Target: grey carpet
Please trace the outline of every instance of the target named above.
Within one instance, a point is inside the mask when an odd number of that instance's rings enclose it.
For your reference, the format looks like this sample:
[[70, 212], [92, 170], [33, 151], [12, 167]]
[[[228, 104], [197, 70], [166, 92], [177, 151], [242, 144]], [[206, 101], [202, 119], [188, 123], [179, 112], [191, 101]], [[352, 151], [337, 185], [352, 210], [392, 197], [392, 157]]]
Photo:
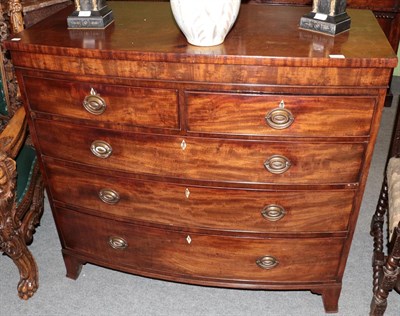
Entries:
[[[40, 275], [40, 286], [38, 292], [28, 301], [20, 300], [17, 295], [16, 287], [19, 277], [17, 268], [7, 256], [0, 256], [0, 315], [178, 315], [276, 315], [281, 316], [301, 315], [308, 316], [324, 314], [321, 297], [306, 291], [260, 291], [214, 288], [188, 285], [150, 279], [118, 272], [89, 264], [85, 265], [79, 278], [75, 281], [66, 278], [58, 237], [48, 204], [46, 204], [45, 213], [34, 237], [34, 241], [30, 248], [38, 263]], [[368, 314], [372, 291], [372, 270], [371, 266], [372, 240], [369, 234], [369, 223], [375, 208], [381, 185], [383, 169], [389, 144], [396, 107], [384, 108], [383, 118], [353, 243], [344, 276], [342, 293], [339, 303], [339, 315], [352, 316], [363, 316]], [[400, 296], [394, 291], [389, 297], [387, 316], [400, 315]], [[395, 91], [395, 101], [400, 89], [400, 77], [395, 77], [392, 86]]]

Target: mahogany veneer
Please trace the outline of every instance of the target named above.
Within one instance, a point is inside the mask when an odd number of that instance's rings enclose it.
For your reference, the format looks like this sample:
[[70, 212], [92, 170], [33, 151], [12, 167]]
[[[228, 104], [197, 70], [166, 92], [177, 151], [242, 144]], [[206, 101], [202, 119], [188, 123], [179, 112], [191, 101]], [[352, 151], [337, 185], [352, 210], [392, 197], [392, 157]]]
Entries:
[[40, 154], [40, 162], [61, 241], [68, 277], [77, 278], [82, 265], [88, 262], [146, 276], [195, 284], [256, 289], [307, 289], [321, 295], [327, 312], [337, 312], [342, 279], [361, 202], [391, 71], [398, 60], [371, 11], [349, 10], [352, 20], [351, 30], [334, 38], [297, 29], [299, 19], [309, 8], [242, 5], [238, 20], [223, 45], [205, 48], [190, 46], [174, 22], [168, 3], [111, 2], [116, 22], [105, 30], [66, 30], [66, 17], [73, 11], [70, 7], [18, 35], [20, 41], [6, 41], [6, 47], [11, 51], [29, 118], [33, 140]]

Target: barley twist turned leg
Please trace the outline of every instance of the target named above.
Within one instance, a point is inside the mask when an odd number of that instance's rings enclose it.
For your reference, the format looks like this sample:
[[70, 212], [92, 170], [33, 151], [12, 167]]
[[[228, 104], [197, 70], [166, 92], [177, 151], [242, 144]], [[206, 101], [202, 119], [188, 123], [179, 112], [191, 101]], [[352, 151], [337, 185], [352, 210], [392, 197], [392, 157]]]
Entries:
[[391, 251], [382, 270], [383, 273], [380, 276], [378, 281], [377, 288], [374, 294], [371, 304], [370, 316], [379, 316], [384, 315], [387, 305], [387, 298], [390, 292], [395, 286], [397, 284], [400, 270], [399, 266], [400, 256], [400, 231], [399, 227], [396, 227], [393, 237], [391, 241]]
[[382, 273], [382, 268], [384, 264], [384, 252], [383, 254], [384, 237], [383, 232], [384, 218], [388, 208], [388, 189], [386, 177], [383, 182], [379, 198], [377, 207], [371, 223], [371, 229], [370, 233], [373, 237], [374, 241], [373, 245], [374, 251], [372, 260], [373, 272], [373, 293], [375, 293], [378, 287], [379, 278]]

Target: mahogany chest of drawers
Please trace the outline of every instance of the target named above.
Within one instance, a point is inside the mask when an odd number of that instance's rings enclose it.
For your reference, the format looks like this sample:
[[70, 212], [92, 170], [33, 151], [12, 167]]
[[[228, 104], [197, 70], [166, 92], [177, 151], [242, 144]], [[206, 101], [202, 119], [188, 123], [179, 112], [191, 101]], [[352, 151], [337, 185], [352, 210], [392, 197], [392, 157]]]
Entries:
[[90, 263], [145, 276], [195, 284], [254, 289], [307, 289], [322, 295], [326, 312], [337, 311], [342, 279], [361, 202], [391, 70], [397, 64], [396, 56], [370, 11], [349, 11], [353, 25], [349, 32], [333, 37], [298, 30], [298, 21], [308, 8], [242, 5], [238, 20], [223, 45], [205, 48], [189, 46], [174, 22], [168, 3], [112, 2], [116, 22], [105, 30], [66, 30], [66, 18], [73, 8], [69, 8], [18, 35], [18, 39], [7, 41], [5, 46], [11, 51], [29, 120], [33, 140], [40, 154], [40, 161], [60, 239], [68, 277], [77, 278], [83, 264]]

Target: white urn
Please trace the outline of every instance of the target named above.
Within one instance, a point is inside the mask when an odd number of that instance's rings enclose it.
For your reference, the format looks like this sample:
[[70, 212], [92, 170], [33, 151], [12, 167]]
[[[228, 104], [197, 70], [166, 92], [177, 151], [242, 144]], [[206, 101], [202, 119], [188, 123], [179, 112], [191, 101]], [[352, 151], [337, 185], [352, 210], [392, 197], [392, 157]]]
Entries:
[[239, 12], [241, 0], [170, 0], [172, 12], [176, 22], [190, 44], [198, 46], [215, 46], [223, 43], [226, 36], [232, 27], [237, 18]]

